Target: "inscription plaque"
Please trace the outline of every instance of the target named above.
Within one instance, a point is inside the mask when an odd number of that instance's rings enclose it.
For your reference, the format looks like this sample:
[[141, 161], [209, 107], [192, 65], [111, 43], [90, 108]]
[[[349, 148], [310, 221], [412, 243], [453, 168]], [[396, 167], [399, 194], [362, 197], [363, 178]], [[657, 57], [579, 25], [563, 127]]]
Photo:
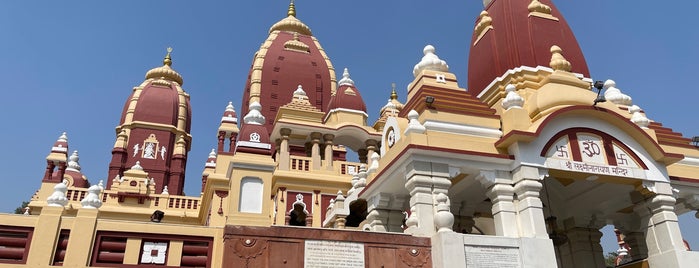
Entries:
[[513, 247], [485, 246], [465, 245], [466, 267], [487, 268], [520, 268], [521, 264], [519, 252], [519, 248]]
[[316, 240], [305, 240], [304, 265], [305, 268], [333, 268], [337, 267], [342, 268], [361, 268], [365, 267], [365, 255], [363, 243], [344, 242], [338, 241]]

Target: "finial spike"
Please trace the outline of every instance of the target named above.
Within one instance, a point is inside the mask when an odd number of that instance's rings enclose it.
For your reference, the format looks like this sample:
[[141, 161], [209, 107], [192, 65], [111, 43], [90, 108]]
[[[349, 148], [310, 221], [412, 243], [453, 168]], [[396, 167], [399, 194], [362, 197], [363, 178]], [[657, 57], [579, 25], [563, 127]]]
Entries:
[[395, 89], [396, 89], [396, 83], [391, 83], [392, 89], [392, 91], [390, 97], [391, 100], [396, 100], [397, 98], [398, 97]]
[[291, 0], [289, 6], [288, 10], [287, 15], [290, 16], [296, 17], [296, 12], [295, 7], [294, 0]]
[[169, 66], [171, 66], [172, 62], [171, 57], [171, 53], [173, 49], [170, 47], [167, 48], [167, 53], [163, 61], [163, 64]]

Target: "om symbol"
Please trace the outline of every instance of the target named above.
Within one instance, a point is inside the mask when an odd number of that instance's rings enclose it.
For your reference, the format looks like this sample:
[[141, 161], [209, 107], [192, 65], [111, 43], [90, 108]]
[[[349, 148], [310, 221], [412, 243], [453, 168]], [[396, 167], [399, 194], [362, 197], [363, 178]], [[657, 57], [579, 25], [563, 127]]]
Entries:
[[601, 150], [598, 144], [591, 140], [587, 140], [582, 142], [583, 146], [583, 148], [582, 152], [585, 154], [589, 157], [591, 157], [595, 155], [599, 155], [601, 154]]

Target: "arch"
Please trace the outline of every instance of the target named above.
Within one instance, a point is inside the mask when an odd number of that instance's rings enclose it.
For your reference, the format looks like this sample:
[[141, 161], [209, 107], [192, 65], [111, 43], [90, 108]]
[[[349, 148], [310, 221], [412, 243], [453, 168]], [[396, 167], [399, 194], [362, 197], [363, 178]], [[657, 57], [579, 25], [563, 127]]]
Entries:
[[292, 208], [288, 212], [288, 225], [295, 226], [307, 226], [307, 219], [310, 214], [306, 209], [306, 205], [303, 200], [303, 195], [300, 193], [296, 195], [296, 201], [292, 204]]
[[578, 116], [597, 119], [603, 121], [616, 127], [640, 144], [643, 149], [650, 155], [653, 160], [660, 161], [669, 164], [676, 162], [684, 158], [684, 155], [665, 152], [661, 147], [648, 133], [628, 119], [606, 108], [589, 106], [576, 105], [563, 108], [551, 113], [544, 118], [539, 120], [539, 124], [534, 132], [516, 131], [512, 131], [503, 137], [496, 143], [496, 147], [504, 148], [515, 142], [522, 140], [527, 142], [537, 139], [551, 122], [562, 117], [571, 116]]
[[346, 221], [345, 226], [350, 227], [359, 227], [360, 223], [364, 221], [368, 215], [367, 206], [367, 201], [364, 199], [358, 199], [351, 202], [349, 205], [350, 214], [346, 217]]
[[571, 151], [572, 155], [571, 156], [574, 161], [582, 161], [582, 157], [577, 143], [581, 134], [592, 134], [597, 136], [602, 140], [606, 159], [611, 166], [616, 166], [622, 163], [617, 163], [618, 157], [614, 152], [614, 147], [618, 147], [637, 164], [643, 169], [647, 170], [648, 168], [638, 155], [631, 150], [627, 145], [614, 137], [606, 133], [596, 129], [580, 127], [570, 128], [560, 131], [549, 140], [541, 151], [540, 156], [545, 157], [555, 143], [561, 139], [566, 138], [570, 141], [570, 145], [573, 147]]
[[262, 213], [263, 182], [260, 178], [256, 177], [244, 177], [241, 181], [239, 199], [239, 212], [254, 213]]

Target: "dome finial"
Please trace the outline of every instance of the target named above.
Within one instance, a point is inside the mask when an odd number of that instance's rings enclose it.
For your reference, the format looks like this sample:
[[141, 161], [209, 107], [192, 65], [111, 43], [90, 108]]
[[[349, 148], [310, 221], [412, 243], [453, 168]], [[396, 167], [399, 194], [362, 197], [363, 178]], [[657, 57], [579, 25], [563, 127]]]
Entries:
[[171, 57], [171, 53], [173, 49], [170, 47], [167, 48], [167, 53], [163, 61], [163, 64], [169, 66], [171, 66], [172, 62]]
[[289, 5], [287, 15], [290, 16], [296, 17], [296, 12], [294, 2], [294, 0], [291, 0]]
[[396, 83], [391, 83], [392, 89], [392, 91], [390, 97], [391, 100], [396, 100], [398, 96], [397, 95], [395, 88], [396, 88]]
[[562, 54], [562, 50], [559, 46], [555, 45], [551, 46], [550, 51], [552, 54], [550, 63], [550, 67], [554, 69], [555, 70], [561, 70], [570, 72], [572, 68], [571, 63], [565, 59], [565, 58]]

